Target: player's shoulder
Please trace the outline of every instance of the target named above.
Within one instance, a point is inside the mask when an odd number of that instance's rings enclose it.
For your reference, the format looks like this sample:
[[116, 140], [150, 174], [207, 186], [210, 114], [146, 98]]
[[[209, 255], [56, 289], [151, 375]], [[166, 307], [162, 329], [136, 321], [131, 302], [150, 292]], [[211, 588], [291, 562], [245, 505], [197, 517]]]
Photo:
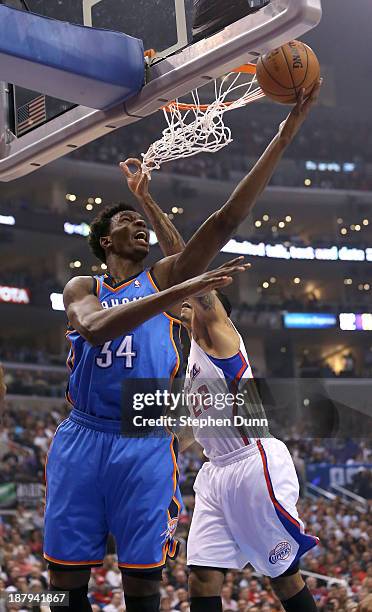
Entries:
[[77, 276], [69, 280], [65, 287], [63, 292], [64, 300], [68, 302], [77, 297], [89, 293], [93, 293], [93, 289], [94, 279], [92, 276]]

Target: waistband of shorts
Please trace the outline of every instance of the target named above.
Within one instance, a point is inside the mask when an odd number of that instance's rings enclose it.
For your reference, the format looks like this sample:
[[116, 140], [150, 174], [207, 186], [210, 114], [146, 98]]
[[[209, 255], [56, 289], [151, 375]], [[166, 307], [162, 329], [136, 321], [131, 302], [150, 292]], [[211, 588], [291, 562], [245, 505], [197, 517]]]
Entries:
[[120, 434], [122, 430], [122, 424], [121, 420], [116, 420], [106, 419], [85, 413], [75, 408], [71, 412], [68, 419], [87, 428], [103, 432]]
[[256, 454], [259, 452], [259, 448], [257, 444], [258, 440], [254, 440], [247, 446], [242, 447], [224, 455], [221, 455], [216, 457], [210, 458], [210, 461], [213, 465], [221, 467], [229, 465], [243, 460], [248, 457]]

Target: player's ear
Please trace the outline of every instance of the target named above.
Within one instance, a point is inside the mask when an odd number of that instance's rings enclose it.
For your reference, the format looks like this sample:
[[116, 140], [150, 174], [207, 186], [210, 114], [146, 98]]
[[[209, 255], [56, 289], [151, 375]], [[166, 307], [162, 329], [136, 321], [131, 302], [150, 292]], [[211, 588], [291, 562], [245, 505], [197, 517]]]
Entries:
[[108, 248], [112, 245], [112, 241], [111, 236], [105, 236], [100, 238], [100, 245], [103, 249], [107, 249]]

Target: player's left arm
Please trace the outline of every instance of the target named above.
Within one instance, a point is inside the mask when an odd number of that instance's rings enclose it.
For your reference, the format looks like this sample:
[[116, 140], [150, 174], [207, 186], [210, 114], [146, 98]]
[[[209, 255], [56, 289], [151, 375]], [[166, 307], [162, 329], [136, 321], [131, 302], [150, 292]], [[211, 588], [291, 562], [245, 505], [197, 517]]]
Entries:
[[[133, 157], [120, 164], [120, 166], [126, 178], [129, 189], [133, 193], [140, 205], [153, 228], [158, 239], [160, 247], [165, 257], [171, 256], [182, 252], [185, 246], [185, 242], [176, 228], [167, 215], [157, 204], [149, 192], [149, 177], [141, 171], [141, 162]], [[130, 171], [130, 166], [135, 167], [135, 172]]]

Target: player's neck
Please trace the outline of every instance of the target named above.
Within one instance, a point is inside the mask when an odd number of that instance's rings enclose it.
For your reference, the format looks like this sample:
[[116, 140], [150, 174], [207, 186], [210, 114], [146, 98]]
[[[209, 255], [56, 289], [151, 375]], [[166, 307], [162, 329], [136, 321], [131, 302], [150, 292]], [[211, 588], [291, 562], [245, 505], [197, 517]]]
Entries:
[[144, 268], [143, 262], [137, 262], [129, 260], [125, 260], [115, 255], [111, 255], [107, 262], [108, 272], [113, 280], [118, 283], [126, 279], [141, 273]]

